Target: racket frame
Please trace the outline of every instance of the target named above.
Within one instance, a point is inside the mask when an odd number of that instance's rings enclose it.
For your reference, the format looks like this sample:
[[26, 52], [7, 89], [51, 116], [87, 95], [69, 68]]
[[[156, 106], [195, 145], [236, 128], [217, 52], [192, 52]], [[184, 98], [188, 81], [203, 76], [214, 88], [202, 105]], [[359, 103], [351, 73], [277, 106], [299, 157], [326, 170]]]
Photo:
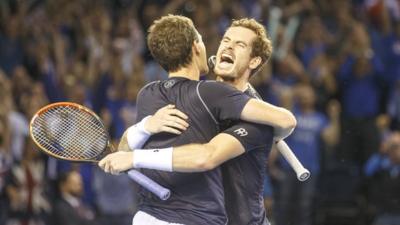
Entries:
[[78, 109], [87, 113], [94, 117], [100, 123], [102, 127], [106, 130], [104, 125], [102, 121], [98, 115], [94, 112], [88, 108], [79, 104], [71, 102], [57, 102], [45, 106], [37, 111], [30, 121], [30, 134], [31, 138], [41, 151], [52, 157], [63, 160], [67, 161], [80, 162], [89, 162], [96, 163], [100, 161], [99, 159], [103, 158], [106, 155], [112, 152], [114, 152], [114, 149], [110, 141], [110, 137], [108, 133], [109, 132], [105, 132], [107, 136], [107, 144], [105, 148], [102, 153], [96, 156], [95, 159], [74, 159], [65, 157], [55, 154], [50, 151], [49, 151], [38, 142], [33, 134], [33, 125], [36, 119], [44, 113], [55, 107], [59, 106], [68, 107], [78, 108]]

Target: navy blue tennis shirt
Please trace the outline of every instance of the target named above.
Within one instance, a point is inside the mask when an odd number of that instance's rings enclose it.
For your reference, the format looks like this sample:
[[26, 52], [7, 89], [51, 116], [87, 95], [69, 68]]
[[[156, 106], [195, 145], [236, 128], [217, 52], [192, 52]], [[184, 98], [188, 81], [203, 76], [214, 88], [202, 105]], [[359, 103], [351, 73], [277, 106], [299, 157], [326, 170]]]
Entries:
[[[265, 210], [263, 197], [264, 181], [266, 175], [267, 167], [266, 162], [273, 143], [273, 127], [265, 125], [257, 124], [244, 121], [230, 121], [223, 127], [228, 127], [223, 132], [233, 136], [240, 141], [246, 152], [243, 154], [222, 164], [221, 168], [223, 177], [224, 195], [226, 210], [229, 220], [228, 225], [269, 225]], [[257, 92], [249, 86], [245, 93], [254, 98], [261, 99]]]
[[[206, 143], [221, 131], [220, 126], [223, 121], [230, 120], [238, 120], [244, 107], [251, 97], [224, 83], [212, 81], [194, 81], [179, 76], [162, 81], [151, 82], [143, 88], [138, 95], [137, 102], [138, 113], [137, 120], [142, 120], [145, 116], [155, 114], [157, 110], [168, 104], [173, 104], [189, 117], [189, 128], [180, 135], [161, 133], [153, 135], [144, 145], [145, 149], [161, 148], [192, 143]], [[190, 173], [169, 172], [141, 169], [143, 173], [153, 179], [161, 185], [167, 187], [172, 191], [171, 196], [167, 201], [163, 201], [141, 188], [139, 195], [139, 210], [143, 211], [154, 216], [159, 219], [174, 223], [180, 223], [188, 225], [224, 225], [228, 222], [224, 202], [224, 193], [222, 177], [220, 167], [206, 172]]]

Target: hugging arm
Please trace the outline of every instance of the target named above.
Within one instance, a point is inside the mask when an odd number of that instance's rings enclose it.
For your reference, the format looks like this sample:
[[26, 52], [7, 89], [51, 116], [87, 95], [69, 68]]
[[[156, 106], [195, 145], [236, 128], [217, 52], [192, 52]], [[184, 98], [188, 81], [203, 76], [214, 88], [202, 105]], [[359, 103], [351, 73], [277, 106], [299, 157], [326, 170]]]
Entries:
[[118, 151], [131, 151], [134, 149], [141, 148], [151, 135], [156, 133], [165, 132], [176, 134], [181, 134], [182, 131], [186, 130], [189, 125], [186, 121], [188, 119], [187, 115], [186, 115], [177, 109], [172, 105], [168, 105], [158, 110], [153, 116], [148, 116], [143, 119], [138, 123], [128, 128], [124, 133], [122, 137], [118, 147]]
[[295, 127], [297, 122], [293, 114], [289, 111], [281, 107], [278, 107], [263, 101], [256, 99], [250, 99], [245, 106], [242, 111], [240, 117], [243, 120], [256, 123], [268, 125], [274, 127], [274, 136], [276, 140], [281, 140], [289, 136]]
[[211, 115], [216, 121], [233, 120], [241, 119], [245, 121], [272, 126], [274, 129], [276, 140], [280, 140], [290, 135], [290, 134], [296, 125], [296, 120], [293, 114], [289, 111], [281, 107], [278, 107], [263, 101], [253, 98], [251, 98], [247, 95], [227, 85], [220, 82], [204, 82], [199, 87], [199, 95], [205, 104], [204, 104], [209, 110]]
[[[125, 153], [119, 152], [109, 155], [102, 160], [99, 164], [106, 172], [117, 173], [133, 168], [144, 168], [168, 171], [188, 172], [203, 171], [214, 168], [223, 162], [244, 153], [245, 147], [234, 137], [227, 134], [219, 134], [206, 144], [190, 144], [174, 148], [170, 147], [163, 149], [137, 150]], [[279, 140], [288, 136], [296, 125], [296, 121], [292, 113], [285, 109], [277, 107], [259, 100], [251, 99], [240, 92], [226, 85], [221, 86], [218, 82], [204, 82], [203, 88], [197, 89], [200, 98], [212, 117], [216, 122], [226, 119], [241, 119], [274, 127], [275, 138]]]
[[106, 157], [99, 162], [99, 166], [106, 172], [114, 174], [118, 174], [124, 171], [134, 168], [143, 168], [159, 170], [173, 172], [200, 172], [210, 170], [216, 167], [225, 161], [244, 153], [245, 149], [237, 139], [229, 134], [221, 133], [214, 137], [209, 143], [203, 144], [189, 144], [173, 148], [172, 147], [163, 149], [151, 149], [147, 150], [139, 149], [129, 152], [122, 152], [122, 151], [107, 155]]
[[133, 168], [143, 168], [167, 171], [184, 172], [201, 172], [213, 169], [224, 162], [254, 149], [267, 147], [266, 140], [272, 140], [273, 135], [272, 128], [256, 124], [241, 122], [229, 128], [211, 139], [208, 143], [202, 144], [189, 144], [176, 147], [172, 147], [161, 149], [137, 149], [131, 152], [120, 152], [109, 155], [101, 163], [102, 168], [107, 172], [118, 173]]

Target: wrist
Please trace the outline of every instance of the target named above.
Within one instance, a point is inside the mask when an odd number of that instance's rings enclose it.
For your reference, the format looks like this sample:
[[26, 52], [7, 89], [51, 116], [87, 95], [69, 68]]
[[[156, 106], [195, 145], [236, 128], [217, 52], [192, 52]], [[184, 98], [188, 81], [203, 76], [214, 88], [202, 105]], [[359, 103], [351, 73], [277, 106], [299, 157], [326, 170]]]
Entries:
[[134, 149], [142, 147], [143, 145], [151, 135], [144, 127], [144, 125], [149, 117], [146, 117], [143, 119], [138, 123], [128, 128], [126, 132], [127, 132], [126, 138], [130, 150], [134, 150]]
[[153, 116], [146, 116], [141, 122], [143, 121], [143, 130], [146, 132], [151, 135], [157, 132], [151, 130], [151, 120]]
[[173, 163], [172, 159], [173, 153], [173, 149], [174, 148], [170, 147], [169, 148], [155, 149], [142, 149], [134, 150], [133, 159], [133, 167], [136, 168], [141, 168], [152, 169], [171, 172], [173, 171]]
[[141, 132], [143, 132], [149, 135], [152, 135], [153, 134], [148, 127], [148, 122], [150, 121], [148, 121], [152, 116], [150, 115], [145, 117], [138, 123], [138, 126]]

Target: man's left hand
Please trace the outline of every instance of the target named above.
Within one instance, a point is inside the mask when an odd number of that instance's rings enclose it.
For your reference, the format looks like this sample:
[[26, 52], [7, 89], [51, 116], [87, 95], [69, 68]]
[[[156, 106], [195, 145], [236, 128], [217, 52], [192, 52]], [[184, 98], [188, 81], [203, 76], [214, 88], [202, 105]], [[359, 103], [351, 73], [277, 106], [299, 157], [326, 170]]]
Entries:
[[117, 175], [123, 172], [133, 168], [133, 156], [134, 152], [130, 151], [130, 152], [119, 151], [108, 155], [104, 158], [98, 163], [99, 167], [105, 171], [103, 172], [114, 174], [112, 175]]

